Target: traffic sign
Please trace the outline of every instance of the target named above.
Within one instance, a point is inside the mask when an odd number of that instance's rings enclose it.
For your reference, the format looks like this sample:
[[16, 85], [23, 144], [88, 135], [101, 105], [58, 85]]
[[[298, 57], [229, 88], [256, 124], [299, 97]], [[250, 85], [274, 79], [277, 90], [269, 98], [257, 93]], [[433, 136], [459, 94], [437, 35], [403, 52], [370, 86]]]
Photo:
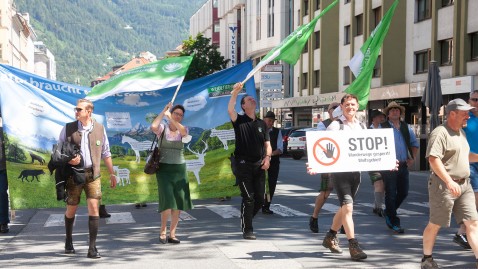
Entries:
[[278, 72], [261, 72], [261, 81], [282, 81], [282, 73]]
[[280, 81], [262, 81], [261, 84], [261, 90], [269, 90], [282, 89], [282, 82]]
[[283, 68], [284, 67], [280, 64], [276, 64], [276, 65], [271, 64], [269, 65], [265, 65], [262, 70], [264, 72], [282, 72]]

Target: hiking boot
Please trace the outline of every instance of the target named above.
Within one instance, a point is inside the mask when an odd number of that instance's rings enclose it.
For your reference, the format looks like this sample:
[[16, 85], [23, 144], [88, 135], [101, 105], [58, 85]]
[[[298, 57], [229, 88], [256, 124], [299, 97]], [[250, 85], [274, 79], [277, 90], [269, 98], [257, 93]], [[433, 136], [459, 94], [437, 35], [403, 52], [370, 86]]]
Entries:
[[349, 250], [351, 257], [351, 259], [356, 261], [360, 260], [368, 258], [367, 257], [367, 256], [362, 250], [357, 240], [355, 239], [350, 239], [349, 242]]
[[100, 218], [107, 218], [111, 217], [111, 213], [110, 215], [106, 210], [106, 209], [105, 205], [100, 205], [99, 210], [99, 214]]
[[471, 247], [468, 242], [466, 234], [456, 234], [453, 239], [453, 243], [454, 242], [460, 246], [465, 249], [471, 249]]
[[421, 269], [437, 269], [439, 268], [437, 263], [433, 260], [433, 257], [429, 257], [424, 260], [422, 260], [421, 265]]
[[336, 253], [341, 253], [343, 252], [339, 245], [339, 241], [336, 235], [334, 235], [330, 232], [327, 232], [322, 244], [325, 248], [328, 248], [331, 252]]
[[318, 233], [319, 231], [318, 222], [318, 218], [315, 218], [311, 216], [309, 222], [309, 226], [310, 230], [314, 233]]
[[75, 250], [73, 246], [72, 238], [66, 238], [65, 243], [65, 254], [74, 254], [75, 252]]

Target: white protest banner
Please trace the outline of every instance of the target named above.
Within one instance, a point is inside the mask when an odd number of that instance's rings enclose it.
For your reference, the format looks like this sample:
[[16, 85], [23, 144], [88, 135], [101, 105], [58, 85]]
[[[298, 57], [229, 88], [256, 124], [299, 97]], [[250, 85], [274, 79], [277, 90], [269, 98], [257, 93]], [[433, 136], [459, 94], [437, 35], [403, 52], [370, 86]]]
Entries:
[[307, 145], [308, 162], [313, 171], [319, 173], [348, 172], [359, 171], [393, 170], [396, 165], [396, 159], [393, 130], [388, 127], [383, 129], [370, 129], [347, 131], [310, 131], [306, 133]]

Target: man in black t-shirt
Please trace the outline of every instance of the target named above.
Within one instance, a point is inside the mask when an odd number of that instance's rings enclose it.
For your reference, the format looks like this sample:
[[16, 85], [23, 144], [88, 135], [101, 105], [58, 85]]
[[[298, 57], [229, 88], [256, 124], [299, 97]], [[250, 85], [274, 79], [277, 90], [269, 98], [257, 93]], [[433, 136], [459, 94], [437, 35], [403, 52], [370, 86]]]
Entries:
[[271, 148], [269, 135], [266, 124], [260, 119], [256, 118], [255, 112], [256, 106], [256, 102], [252, 96], [244, 95], [241, 100], [241, 107], [244, 113], [241, 115], [236, 112], [235, 108], [237, 97], [243, 87], [243, 83], [236, 83], [231, 94], [231, 98], [228, 105], [228, 112], [234, 128], [235, 136], [235, 155], [237, 178], [241, 192], [242, 201], [241, 206], [241, 226], [244, 239], [254, 240], [256, 238], [253, 232], [252, 219], [262, 207], [264, 202], [265, 188], [265, 170], [269, 169], [272, 149]]

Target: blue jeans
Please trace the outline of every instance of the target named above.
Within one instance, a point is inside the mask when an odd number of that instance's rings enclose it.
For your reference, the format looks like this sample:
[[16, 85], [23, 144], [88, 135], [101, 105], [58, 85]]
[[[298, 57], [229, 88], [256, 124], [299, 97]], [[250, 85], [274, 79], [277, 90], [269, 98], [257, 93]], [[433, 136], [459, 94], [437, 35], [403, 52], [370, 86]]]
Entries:
[[472, 186], [474, 192], [478, 192], [478, 162], [474, 162], [476, 163], [470, 163], [470, 182]]
[[9, 202], [7, 190], [8, 190], [8, 184], [6, 170], [0, 170], [0, 224], [5, 224], [10, 222], [9, 217], [9, 212], [8, 208]]
[[397, 215], [397, 210], [408, 195], [409, 187], [409, 172], [407, 166], [405, 162], [400, 162], [399, 166], [398, 171], [381, 171], [385, 186], [385, 196], [386, 214], [390, 219], [393, 225], [400, 225], [400, 221]]

